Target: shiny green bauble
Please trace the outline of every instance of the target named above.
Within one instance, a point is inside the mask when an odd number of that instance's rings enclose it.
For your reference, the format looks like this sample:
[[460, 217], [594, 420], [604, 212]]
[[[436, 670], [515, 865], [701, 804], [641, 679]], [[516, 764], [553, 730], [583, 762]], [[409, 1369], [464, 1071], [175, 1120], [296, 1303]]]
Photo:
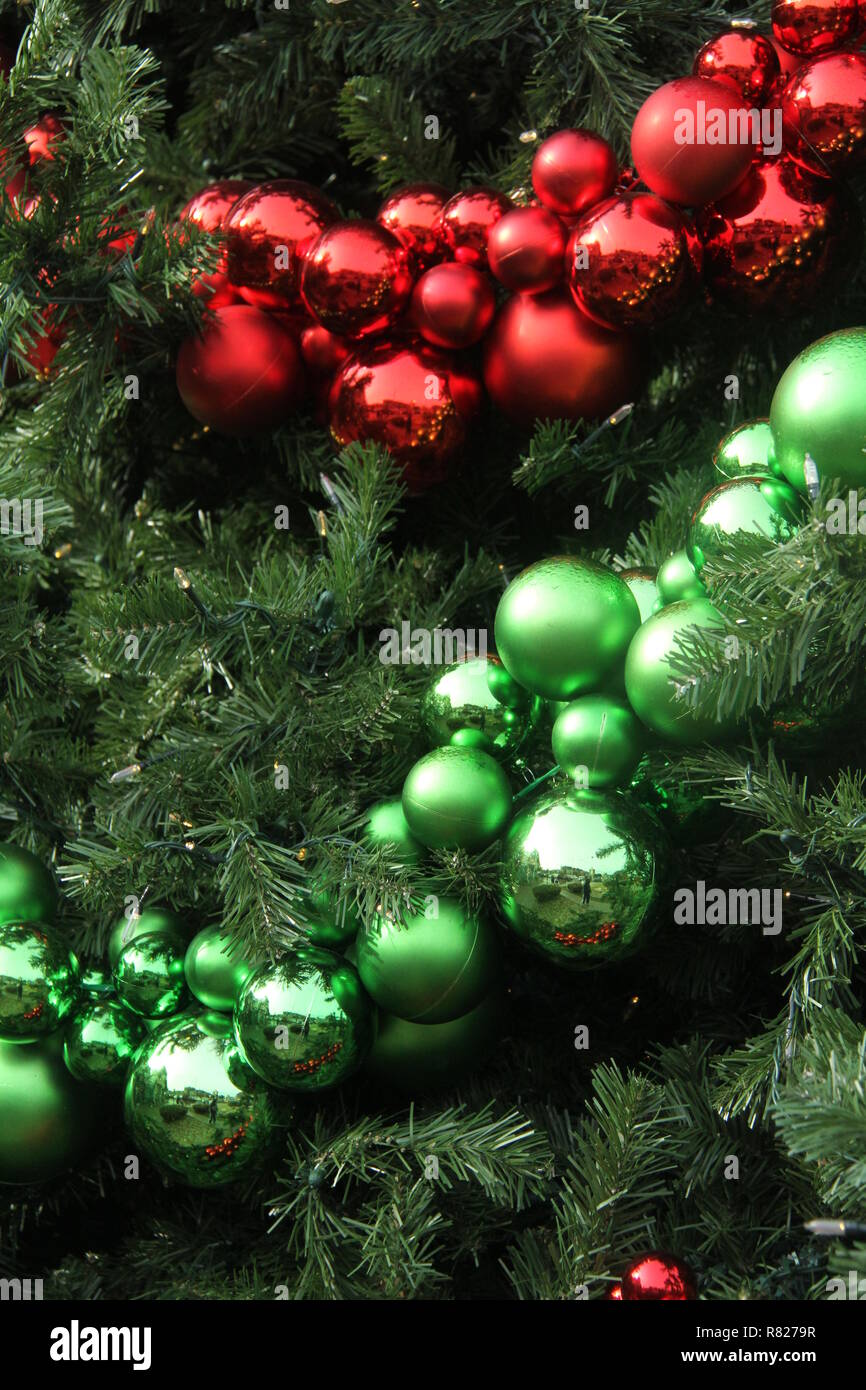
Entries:
[[810, 455], [821, 479], [838, 479], [844, 488], [866, 487], [866, 326], [834, 332], [810, 345], [791, 362], [777, 385], [770, 408], [770, 423], [773, 434], [777, 467], [783, 477], [802, 496], [809, 492], [804, 470], [806, 454]]
[[458, 900], [431, 897], [424, 912], [410, 915], [401, 922], [380, 913], [359, 937], [356, 946], [358, 970], [363, 985], [381, 1009], [415, 1023], [445, 1023], [470, 1011], [489, 992], [497, 974], [498, 956], [494, 932], [484, 918], [468, 915]]
[[113, 978], [116, 993], [121, 1002], [134, 1013], [149, 1019], [163, 1018], [177, 1011], [186, 1000], [186, 985], [184, 973], [184, 942], [173, 932], [156, 931], [135, 938], [121, 952], [114, 967]]
[[[527, 693], [522, 707], [502, 703], [495, 692], [496, 687], [512, 698], [516, 684], [495, 657], [472, 657], [453, 664], [434, 676], [421, 701], [421, 721], [432, 747], [451, 745], [478, 748], [493, 756], [501, 757], [520, 746], [539, 714], [541, 703], [537, 696], [531, 700]], [[501, 681], [499, 672], [505, 673], [508, 685]]]
[[0, 926], [0, 1040], [15, 1043], [29, 1043], [54, 1031], [73, 1007], [79, 995], [79, 966], [60, 929], [43, 924], [42, 923], [6, 923]]
[[656, 581], [657, 571], [650, 569], [630, 569], [619, 572], [619, 577], [625, 581], [638, 606], [641, 622], [646, 621], [653, 611], [660, 597]]
[[63, 1053], [67, 1068], [78, 1081], [122, 1086], [131, 1058], [146, 1034], [145, 1023], [113, 1000], [89, 1000], [74, 1013], [64, 1032]]
[[724, 621], [718, 610], [705, 598], [671, 604], [653, 616], [637, 633], [630, 647], [626, 662], [625, 679], [628, 700], [640, 720], [661, 739], [685, 745], [695, 744], [717, 738], [728, 731], [730, 725], [691, 707], [686, 698], [678, 696], [678, 687], [688, 679], [672, 663], [682, 661], [680, 639], [693, 628], [718, 631], [724, 628]]
[[125, 1121], [134, 1142], [160, 1171], [178, 1178], [191, 1187], [212, 1189], [226, 1185], [248, 1175], [266, 1156], [275, 1133], [277, 1116], [273, 1097], [243, 1063], [233, 1036], [220, 1036], [195, 1017], [184, 1015], [166, 1021], [150, 1033], [135, 1057], [126, 1086], [124, 1101]]
[[500, 659], [517, 682], [529, 690], [548, 699], [562, 700], [605, 687], [619, 680], [628, 643], [641, 622], [639, 608], [626, 582], [617, 574], [593, 562], [572, 557], [556, 557], [533, 564], [514, 579], [499, 601], [495, 619], [495, 640]]
[[51, 922], [56, 914], [59, 897], [55, 878], [51, 870], [30, 852], [12, 844], [1, 844], [0, 849], [0, 925], [11, 921]]
[[775, 454], [772, 430], [768, 419], [757, 419], [740, 424], [720, 441], [713, 458], [714, 467], [723, 478], [730, 479], [742, 476], [771, 475], [775, 470]]
[[458, 1084], [480, 1066], [491, 1052], [502, 1033], [505, 1019], [505, 1002], [500, 990], [494, 990], [466, 1014], [444, 1023], [414, 1023], [380, 1011], [376, 1038], [363, 1072], [383, 1085], [404, 1092]]
[[113, 983], [110, 972], [101, 967], [90, 964], [85, 966], [81, 964], [80, 983], [82, 991], [87, 995], [98, 996], [108, 996], [113, 994]]
[[368, 812], [364, 838], [370, 845], [387, 847], [396, 861], [401, 864], [412, 865], [419, 862], [424, 852], [423, 847], [412, 834], [404, 814], [400, 797], [375, 804]]
[[265, 964], [246, 981], [235, 1008], [235, 1034], [243, 1057], [257, 1074], [272, 1086], [295, 1093], [314, 1093], [330, 1089], [354, 1074], [363, 1062], [373, 1042], [374, 1015], [355, 968], [344, 959], [315, 948], [300, 947], [277, 964]]
[[502, 845], [501, 908], [506, 924], [535, 950], [556, 963], [581, 968], [617, 962], [631, 955], [645, 940], [658, 903], [666, 860], [666, 844], [660, 827], [628, 794], [616, 792], [558, 790], [544, 791], [515, 817]]
[[209, 1009], [231, 1011], [245, 981], [255, 968], [244, 956], [230, 936], [226, 935], [218, 924], [201, 930], [192, 940], [185, 953], [183, 968], [187, 986], [198, 1001]]
[[596, 788], [620, 786], [629, 781], [640, 762], [645, 742], [645, 730], [627, 703], [604, 695], [586, 695], [568, 704], [557, 718], [552, 735], [553, 756], [559, 765], [578, 786]]
[[402, 794], [402, 808], [411, 833], [428, 848], [482, 850], [500, 836], [509, 818], [512, 798], [508, 781], [498, 763], [489, 754], [476, 749], [445, 746], [425, 755], [411, 769], [405, 781]]
[[147, 908], [139, 913], [123, 917], [112, 930], [107, 947], [108, 960], [112, 970], [124, 948], [137, 938], [155, 932], [174, 932], [185, 943], [189, 936], [185, 922], [176, 914], [163, 908]]
[[675, 552], [664, 561], [657, 574], [657, 587], [662, 607], [681, 601], [706, 597], [706, 590], [696, 571], [695, 567], [685, 549]]
[[64, 1065], [61, 1034], [56, 1034], [26, 1047], [0, 1042], [0, 1183], [17, 1184], [35, 1183], [53, 1179], [72, 1167], [96, 1147], [105, 1123], [104, 1095], [98, 1088], [77, 1082]]
[[700, 502], [692, 518], [689, 535], [688, 553], [696, 569], [700, 572], [707, 560], [719, 559], [723, 554], [728, 540], [741, 535], [762, 535], [770, 542], [781, 544], [792, 538], [796, 533], [802, 520], [799, 499], [791, 487], [781, 478], [756, 476], [731, 479], [711, 490]]

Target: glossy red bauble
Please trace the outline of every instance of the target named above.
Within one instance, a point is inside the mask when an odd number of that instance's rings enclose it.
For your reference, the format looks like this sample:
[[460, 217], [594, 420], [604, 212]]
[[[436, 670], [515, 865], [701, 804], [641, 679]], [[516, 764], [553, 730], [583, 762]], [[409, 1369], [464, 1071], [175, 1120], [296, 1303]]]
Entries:
[[299, 276], [304, 255], [323, 230], [339, 220], [339, 213], [332, 201], [312, 185], [294, 180], [273, 180], [254, 187], [235, 204], [226, 222], [229, 279], [245, 301], [264, 307], [300, 308]]
[[442, 348], [463, 349], [479, 341], [491, 323], [495, 312], [495, 294], [489, 279], [481, 272], [469, 266], [454, 261], [432, 267], [422, 275], [415, 286], [411, 299], [410, 316], [412, 325], [427, 342]]
[[774, 36], [785, 49], [804, 58], [837, 50], [855, 38], [858, 27], [858, 0], [774, 0], [771, 17]]
[[696, 56], [693, 68], [693, 75], [724, 82], [740, 94], [749, 106], [763, 106], [781, 72], [781, 66], [775, 49], [768, 39], [749, 30], [734, 29], [721, 34], [704, 44]]
[[512, 206], [511, 200], [496, 189], [485, 187], [467, 188], [456, 194], [445, 204], [434, 225], [434, 233], [440, 240], [446, 257], [479, 269], [487, 268], [487, 243], [490, 229]]
[[275, 317], [246, 304], [225, 307], [208, 318], [202, 335], [193, 335], [181, 343], [176, 368], [177, 387], [187, 409], [200, 422], [228, 434], [243, 435], [271, 430], [289, 418], [303, 397], [305, 386], [304, 369], [295, 338]]
[[536, 195], [547, 208], [563, 217], [574, 218], [613, 192], [620, 171], [612, 147], [600, 136], [589, 130], [565, 129], [554, 134], [541, 143], [533, 159], [531, 177]]
[[411, 255], [395, 236], [377, 222], [358, 219], [339, 223], [323, 232], [304, 257], [300, 281], [301, 296], [309, 313], [330, 332], [351, 337], [380, 333], [392, 327], [408, 302], [414, 279]]
[[685, 1262], [664, 1251], [651, 1251], [632, 1261], [623, 1274], [621, 1284], [623, 1301], [689, 1301], [697, 1299], [697, 1289], [694, 1275]]
[[786, 149], [797, 162], [818, 174], [845, 172], [863, 163], [866, 158], [866, 57], [858, 53], [838, 53], [815, 59], [801, 68], [784, 90], [782, 104]]
[[[250, 181], [227, 179], [208, 185], [190, 199], [177, 216], [180, 223], [191, 222], [205, 232], [224, 231], [228, 215], [237, 201], [255, 186]], [[212, 272], [200, 273], [195, 276], [192, 286], [193, 293], [207, 299], [210, 307], [216, 308], [240, 301], [239, 292], [229, 283], [227, 253], [225, 246], [220, 254], [217, 268]]]
[[490, 231], [488, 242], [488, 258], [491, 271], [506, 288], [518, 292], [539, 293], [553, 288], [563, 277], [563, 265], [567, 234], [565, 225], [557, 215], [542, 207], [514, 208], [503, 216]]
[[65, 131], [64, 123], [56, 114], [48, 112], [24, 132], [24, 140], [28, 149], [30, 166], [34, 165], [42, 160], [53, 161], [58, 146], [62, 141]]
[[780, 65], [780, 78], [775, 87], [774, 92], [780, 91], [779, 82], [783, 88], [790, 77], [796, 73], [806, 60], [798, 54], [791, 53], [780, 44], [773, 34], [769, 34], [765, 36], [767, 40], [773, 47]]
[[445, 249], [434, 227], [441, 212], [451, 195], [448, 189], [436, 183], [416, 183], [402, 188], [389, 195], [380, 207], [376, 220], [389, 230], [413, 254], [418, 271], [426, 269], [445, 254]]
[[332, 376], [351, 354], [353, 345], [346, 340], [331, 333], [320, 324], [311, 324], [300, 332], [300, 349], [305, 365], [314, 376]]
[[630, 193], [608, 200], [589, 212], [576, 226], [568, 244], [567, 267], [570, 290], [579, 308], [604, 325], [621, 329], [653, 326], [672, 312], [690, 295], [695, 283], [684, 220], [677, 209], [650, 194]]
[[732, 190], [747, 172], [754, 155], [754, 146], [745, 139], [735, 123], [743, 108], [742, 98], [727, 84], [701, 77], [686, 77], [672, 81], [657, 89], [643, 104], [635, 119], [630, 140], [633, 162], [642, 180], [655, 194], [677, 204], [698, 207], [717, 200]]

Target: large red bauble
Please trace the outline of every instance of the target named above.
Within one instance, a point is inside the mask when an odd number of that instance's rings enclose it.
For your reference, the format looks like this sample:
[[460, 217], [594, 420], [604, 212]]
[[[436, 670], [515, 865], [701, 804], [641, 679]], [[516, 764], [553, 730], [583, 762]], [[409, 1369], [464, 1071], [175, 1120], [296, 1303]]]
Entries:
[[619, 171], [615, 153], [606, 140], [589, 130], [565, 129], [554, 134], [541, 143], [533, 159], [531, 177], [536, 195], [547, 208], [563, 217], [574, 218], [613, 192]]
[[821, 57], [807, 63], [787, 85], [782, 96], [783, 121], [787, 148], [792, 158], [814, 172], [825, 175], [857, 166], [866, 158], [866, 57], [858, 53], [839, 53]]
[[413, 274], [411, 255], [395, 236], [377, 222], [358, 219], [339, 223], [324, 231], [304, 256], [299, 287], [305, 306], [317, 321], [331, 332], [352, 337], [380, 333], [391, 327], [406, 305], [412, 290]]
[[759, 34], [745, 30], [734, 29], [721, 34], [703, 45], [696, 56], [693, 68], [694, 75], [724, 82], [738, 92], [750, 106], [762, 107], [782, 69], [777, 54], [771, 42]]
[[434, 227], [441, 212], [451, 195], [445, 186], [434, 183], [416, 183], [400, 189], [389, 195], [380, 207], [376, 220], [388, 229], [414, 256], [418, 271], [426, 269], [444, 255], [444, 248]]
[[595, 323], [580, 311], [565, 290], [555, 290], [542, 295], [517, 295], [509, 299], [500, 309], [485, 340], [483, 374], [487, 390], [498, 410], [515, 422], [528, 425], [537, 419], [552, 418], [578, 419], [602, 416], [636, 397], [644, 376], [640, 343], [633, 335], [615, 332]]
[[413, 326], [427, 342], [442, 348], [461, 349], [476, 343], [484, 334], [492, 321], [495, 311], [495, 294], [489, 279], [481, 272], [470, 266], [455, 262], [449, 262], [429, 268], [419, 279], [413, 291], [410, 309], [410, 318]]
[[487, 245], [490, 228], [513, 206], [509, 198], [495, 189], [486, 187], [467, 188], [456, 194], [445, 204], [434, 225], [434, 232], [441, 240], [445, 255], [451, 259], [482, 269], [487, 267]]
[[[235, 203], [254, 186], [250, 181], [227, 179], [208, 185], [190, 199], [180, 212], [177, 219], [181, 222], [191, 222], [204, 231], [213, 233], [224, 230], [227, 218]], [[196, 274], [192, 286], [193, 294], [207, 298], [209, 306], [215, 308], [238, 302], [240, 297], [238, 292], [228, 279], [227, 250], [223, 248], [215, 271]]]
[[506, 288], [519, 292], [539, 293], [553, 288], [563, 277], [563, 265], [567, 234], [565, 226], [558, 216], [543, 207], [520, 207], [506, 213], [491, 229], [488, 240], [488, 258], [491, 271]]
[[609, 200], [589, 212], [574, 228], [568, 247], [567, 264], [570, 289], [579, 308], [604, 325], [620, 329], [652, 326], [662, 320], [684, 301], [695, 283], [683, 217], [675, 208], [650, 194], [629, 193]]
[[786, 157], [756, 163], [745, 180], [730, 195], [698, 216], [698, 227], [704, 247], [704, 274], [713, 295], [737, 310], [791, 312], [811, 302], [832, 276], [843, 271], [858, 248], [859, 216], [854, 205], [832, 181], [812, 175]]
[[698, 1298], [695, 1277], [687, 1264], [673, 1255], [663, 1251], [651, 1251], [632, 1261], [623, 1274], [621, 1284], [623, 1301], [690, 1301]]
[[[748, 170], [755, 152], [751, 143], [730, 140], [730, 113], [743, 111], [742, 99], [729, 85], [701, 77], [686, 77], [669, 82], [652, 93], [637, 113], [631, 135], [632, 158], [640, 177], [653, 192], [674, 203], [698, 207], [717, 200], [732, 190]], [[709, 143], [722, 128], [726, 143]]]
[[242, 435], [272, 430], [290, 416], [304, 396], [305, 379], [302, 361], [294, 337], [276, 318], [248, 305], [231, 305], [217, 311], [207, 320], [202, 335], [192, 335], [182, 343], [177, 357], [176, 376], [179, 393], [189, 412], [202, 423], [229, 434]]
[[804, 58], [839, 49], [854, 38], [858, 27], [858, 0], [774, 0], [771, 17], [774, 36], [784, 48]]
[[323, 230], [339, 220], [339, 213], [332, 201], [311, 184], [292, 180], [273, 180], [254, 187], [235, 204], [226, 222], [229, 279], [247, 302], [266, 307], [300, 309], [299, 279], [303, 256]]

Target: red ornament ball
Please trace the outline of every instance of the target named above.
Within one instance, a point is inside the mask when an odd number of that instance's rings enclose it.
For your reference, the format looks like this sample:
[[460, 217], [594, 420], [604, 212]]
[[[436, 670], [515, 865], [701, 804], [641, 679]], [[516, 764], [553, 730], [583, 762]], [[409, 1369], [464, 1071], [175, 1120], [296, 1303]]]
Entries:
[[426, 269], [442, 257], [444, 249], [435, 227], [439, 216], [451, 195], [448, 189], [436, 183], [416, 183], [397, 190], [385, 199], [375, 219], [388, 229], [414, 257], [418, 271]]
[[858, 166], [866, 159], [866, 56], [853, 53], [840, 53], [818, 58], [806, 64], [788, 84], [782, 96], [783, 121], [788, 150], [793, 159], [815, 173], [826, 175]]
[[[799, 55], [790, 52], [782, 46], [774, 36], [770, 34], [765, 36], [774, 49], [780, 65], [780, 81], [782, 89], [791, 76], [795, 74], [803, 64], [805, 60]], [[777, 82], [774, 93], [780, 89]]]
[[784, 48], [802, 57], [809, 57], [839, 49], [855, 37], [858, 27], [858, 0], [774, 0], [771, 19], [774, 36]]
[[696, 1279], [687, 1264], [673, 1255], [662, 1251], [651, 1251], [632, 1261], [622, 1276], [622, 1301], [689, 1301], [697, 1299]]
[[247, 302], [263, 307], [301, 309], [299, 278], [304, 254], [324, 230], [339, 220], [339, 213], [332, 201], [311, 184], [292, 180], [273, 180], [254, 187], [237, 202], [226, 221], [229, 279]]
[[450, 262], [432, 267], [423, 274], [415, 286], [411, 299], [410, 314], [412, 325], [427, 342], [442, 348], [461, 349], [478, 342], [488, 329], [495, 312], [495, 294], [488, 278], [473, 267], [456, 262]]
[[508, 197], [495, 189], [486, 187], [467, 188], [454, 195], [444, 206], [434, 225], [434, 230], [441, 243], [446, 257], [482, 270], [487, 267], [487, 246], [490, 229], [513, 205]]
[[565, 226], [558, 216], [543, 207], [520, 207], [506, 213], [491, 229], [488, 240], [488, 258], [491, 271], [506, 288], [516, 292], [538, 293], [551, 289], [562, 280], [567, 233]]
[[637, 113], [631, 135], [632, 159], [642, 180], [654, 193], [676, 204], [701, 207], [720, 198], [732, 190], [746, 174], [754, 155], [754, 146], [737, 138], [740, 133], [734, 124], [743, 107], [742, 98], [728, 85], [702, 77], [687, 77], [670, 81], [652, 93]]
[[413, 276], [410, 254], [395, 236], [377, 222], [358, 219], [339, 223], [323, 232], [304, 257], [300, 282], [301, 295], [308, 310], [316, 320], [331, 332], [353, 338], [381, 332], [392, 326], [407, 304], [412, 290]]
[[217, 311], [206, 322], [203, 333], [186, 338], [179, 350], [176, 369], [177, 388], [187, 409], [199, 422], [228, 434], [243, 435], [267, 431], [286, 421], [303, 398], [305, 382], [303, 366], [294, 336], [274, 317], [248, 305], [232, 305]]
[[650, 194], [630, 193], [608, 200], [589, 212], [576, 226], [569, 242], [567, 260], [569, 284], [578, 307], [605, 326], [622, 329], [648, 327], [659, 322], [675, 310], [691, 292], [695, 282], [684, 219], [675, 208]]
[[508, 418], [524, 426], [545, 418], [577, 419], [599, 417], [634, 399], [643, 381], [642, 353], [637, 338], [602, 327], [582, 313], [563, 289], [540, 295], [515, 295], [501, 307], [485, 340], [483, 372], [486, 388], [496, 407]]
[[300, 337], [300, 349], [305, 365], [313, 375], [324, 376], [332, 376], [351, 354], [353, 346], [349, 341], [331, 333], [320, 324], [312, 324], [302, 330]]
[[695, 76], [718, 80], [732, 87], [751, 106], [763, 106], [781, 72], [780, 62], [775, 49], [768, 39], [754, 32], [736, 29], [721, 34], [703, 45], [695, 59], [693, 70]]
[[567, 129], [556, 133], [541, 143], [533, 159], [531, 178], [536, 195], [546, 207], [561, 216], [574, 218], [613, 192], [619, 175], [619, 169], [613, 149], [602, 137], [589, 130]]
[[[228, 216], [237, 201], [255, 186], [249, 181], [226, 179], [208, 185], [190, 199], [180, 212], [177, 219], [181, 222], [191, 222], [203, 231], [213, 233], [224, 230]], [[192, 287], [194, 295], [207, 298], [210, 308], [216, 308], [239, 301], [239, 293], [229, 282], [227, 252], [224, 246], [220, 254], [216, 271], [196, 274]]]

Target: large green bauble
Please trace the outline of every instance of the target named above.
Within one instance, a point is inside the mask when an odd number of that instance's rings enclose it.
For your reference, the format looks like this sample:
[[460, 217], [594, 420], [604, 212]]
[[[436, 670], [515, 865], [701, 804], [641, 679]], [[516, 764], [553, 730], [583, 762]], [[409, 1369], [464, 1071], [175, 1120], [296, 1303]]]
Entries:
[[568, 704], [558, 716], [552, 732], [552, 747], [555, 760], [572, 780], [582, 779], [579, 784], [592, 788], [604, 788], [622, 785], [630, 780], [639, 764], [645, 741], [645, 730], [627, 703], [605, 695], [586, 695]]
[[666, 606], [681, 601], [706, 597], [706, 590], [696, 571], [695, 567], [684, 549], [675, 552], [664, 561], [657, 574], [657, 587], [662, 606]]
[[666, 859], [666, 846], [660, 826], [628, 795], [616, 792], [558, 790], [542, 793], [513, 819], [502, 848], [501, 907], [506, 923], [534, 949], [559, 964], [584, 968], [618, 961], [632, 954], [643, 943], [657, 906]]
[[198, 1001], [210, 1009], [231, 1011], [245, 981], [253, 971], [254, 967], [239, 950], [236, 943], [217, 924], [201, 930], [191, 941], [186, 951], [183, 968], [188, 988]]
[[60, 930], [52, 926], [29, 923], [6, 923], [0, 926], [0, 1040], [16, 1043], [29, 1043], [54, 1031], [73, 1007], [79, 995], [79, 967]]
[[113, 978], [116, 993], [121, 1002], [134, 1013], [149, 1019], [163, 1018], [179, 1009], [187, 996], [184, 972], [184, 942], [172, 931], [155, 931], [136, 938], [122, 950], [114, 967]]
[[45, 1181], [58, 1176], [81, 1160], [95, 1145], [104, 1122], [103, 1095], [97, 1088], [76, 1082], [64, 1065], [60, 1033], [25, 1047], [0, 1042], [0, 1183], [23, 1184]]
[[675, 603], [664, 608], [643, 625], [633, 640], [626, 661], [625, 682], [629, 703], [643, 723], [663, 740], [685, 745], [696, 744], [718, 737], [729, 731], [729, 724], [692, 708], [677, 692], [677, 686], [685, 677], [673, 669], [672, 660], [680, 657], [680, 638], [694, 628], [720, 630], [725, 625], [718, 610], [706, 598]]
[[713, 458], [714, 467], [723, 478], [730, 479], [742, 476], [769, 475], [774, 473], [775, 457], [774, 442], [769, 420], [761, 418], [746, 422], [738, 426], [720, 441]]
[[835, 332], [811, 344], [790, 363], [777, 385], [770, 408], [770, 422], [774, 438], [777, 467], [791, 486], [801, 495], [809, 492], [804, 470], [806, 453], [812, 457], [820, 478], [839, 479], [842, 486], [851, 488], [866, 487], [866, 328], [860, 327]]
[[519, 684], [548, 699], [570, 699], [584, 693], [614, 685], [621, 680], [622, 665], [628, 645], [641, 620], [638, 606], [626, 582], [619, 575], [591, 561], [570, 557], [557, 557], [538, 562], [522, 572], [509, 584], [498, 605], [495, 620], [495, 646], [506, 668]]
[[455, 664], [436, 674], [421, 701], [421, 718], [424, 731], [433, 746], [455, 745], [479, 748], [493, 756], [501, 757], [520, 746], [540, 712], [541, 702], [538, 697], [531, 699], [526, 691], [523, 708], [502, 703], [495, 692], [501, 686], [500, 671], [510, 683], [505, 692], [509, 695], [516, 685], [496, 657], [474, 657]]
[[233, 1036], [221, 1036], [195, 1017], [183, 1016], [165, 1021], [150, 1034], [134, 1059], [126, 1086], [124, 1106], [126, 1124], [135, 1143], [156, 1167], [195, 1188], [217, 1188], [244, 1177], [264, 1159], [274, 1135], [276, 1119], [274, 1100], [241, 1059]]
[[653, 613], [660, 596], [656, 582], [657, 572], [651, 569], [631, 569], [619, 571], [619, 577], [625, 581], [637, 603], [642, 623]]
[[12, 844], [1, 844], [0, 849], [0, 925], [11, 921], [50, 922], [55, 916], [59, 897], [55, 877], [49, 868], [30, 852]]
[[429, 914], [416, 913], [399, 922], [381, 913], [358, 938], [356, 946], [358, 969], [364, 987], [381, 1009], [409, 1021], [419, 1023], [443, 1023], [463, 1015], [476, 1006], [489, 991], [497, 973], [498, 955], [493, 929], [481, 918], [468, 915], [457, 900], [441, 898], [430, 901]]
[[155, 932], [175, 932], [184, 943], [189, 938], [185, 922], [178, 915], [168, 910], [157, 908], [145, 908], [142, 912], [121, 919], [112, 930], [107, 947], [107, 953], [109, 964], [113, 969], [122, 950], [138, 937]]
[[492, 1050], [501, 1034], [505, 1016], [504, 999], [499, 990], [494, 990], [466, 1014], [444, 1023], [414, 1023], [380, 1011], [376, 1039], [363, 1071], [382, 1084], [404, 1092], [458, 1084], [481, 1064]]
[[413, 865], [419, 862], [424, 852], [423, 847], [412, 834], [404, 814], [400, 798], [376, 803], [368, 812], [364, 839], [372, 845], [387, 847], [396, 861], [405, 865]]
[[724, 552], [726, 543], [730, 538], [745, 534], [762, 535], [770, 542], [782, 544], [796, 534], [802, 519], [799, 500], [796, 493], [784, 480], [767, 476], [733, 478], [712, 489], [700, 502], [692, 518], [689, 536], [688, 551], [696, 570], [700, 571], [707, 560], [718, 559]]
[[482, 850], [500, 836], [509, 818], [512, 798], [508, 782], [498, 763], [486, 753], [476, 749], [447, 746], [435, 750], [420, 759], [409, 772], [402, 791], [402, 808], [411, 832], [420, 842], [430, 848]]
[[355, 1073], [366, 1057], [373, 1041], [374, 1015], [355, 968], [344, 959], [315, 948], [301, 947], [276, 965], [266, 964], [247, 979], [234, 1010], [235, 1032], [243, 1057], [258, 1075], [277, 1088], [298, 1093], [315, 1093], [331, 1089]]
[[66, 1027], [64, 1034], [63, 1053], [67, 1068], [78, 1081], [122, 1085], [125, 1079], [129, 1062], [146, 1034], [144, 1022], [114, 1001], [88, 1000], [74, 1015]]

